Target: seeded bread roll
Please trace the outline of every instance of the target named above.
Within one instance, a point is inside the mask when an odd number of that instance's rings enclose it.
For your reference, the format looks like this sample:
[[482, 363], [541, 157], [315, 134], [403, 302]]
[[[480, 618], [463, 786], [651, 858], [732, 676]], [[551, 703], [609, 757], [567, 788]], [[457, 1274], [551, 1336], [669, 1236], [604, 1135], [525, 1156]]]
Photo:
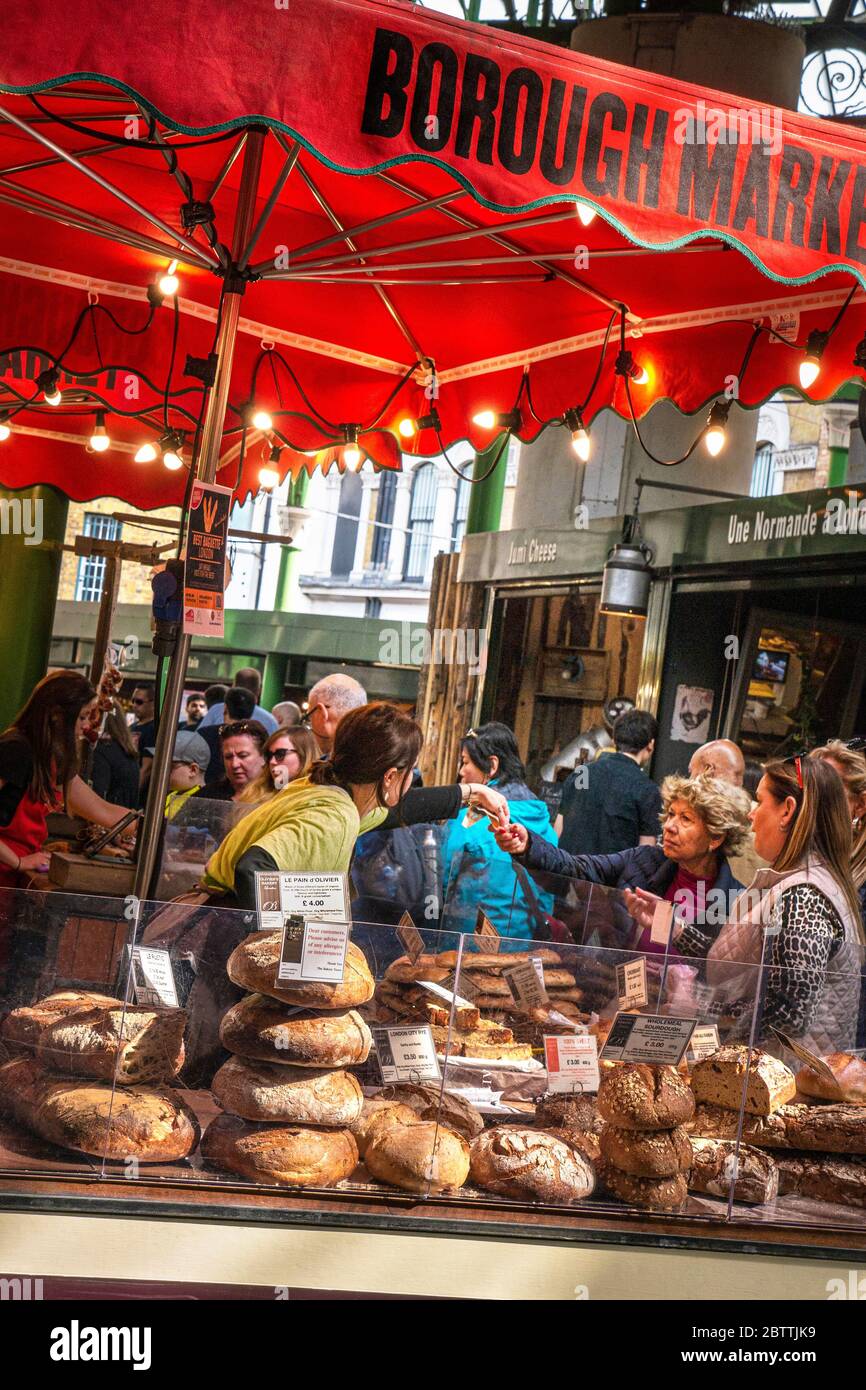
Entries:
[[696, 1064], [692, 1070], [691, 1081], [696, 1101], [738, 1110], [744, 1104], [747, 1113], [767, 1116], [795, 1098], [797, 1086], [793, 1073], [781, 1061], [757, 1049], [750, 1051], [747, 1045], [729, 1044]]
[[238, 945], [229, 957], [227, 971], [230, 979], [242, 988], [268, 996], [288, 1004], [317, 1009], [340, 1010], [364, 1004], [373, 997], [375, 983], [362, 951], [352, 941], [348, 944], [342, 981], [338, 984], [319, 981], [290, 981], [276, 982], [282, 934], [278, 931], [253, 933]]
[[290, 1125], [309, 1124], [331, 1128], [348, 1128], [361, 1115], [363, 1092], [357, 1079], [348, 1072], [254, 1062], [236, 1056], [228, 1059], [217, 1072], [211, 1084], [212, 1093], [223, 1110], [251, 1121], [272, 1121]]
[[398, 1101], [375, 1096], [364, 1098], [361, 1113], [348, 1127], [354, 1136], [362, 1159], [370, 1142], [377, 1133], [389, 1127], [403, 1128], [420, 1122], [418, 1114], [408, 1106]]
[[601, 1154], [606, 1163], [625, 1173], [648, 1178], [670, 1177], [682, 1172], [688, 1173], [692, 1160], [692, 1150], [688, 1134], [683, 1127], [651, 1132], [619, 1129], [612, 1125], [606, 1125], [600, 1136]]
[[[866, 1107], [839, 1103], [822, 1105], [791, 1104], [782, 1107], [769, 1116], [746, 1116], [742, 1136], [745, 1142], [760, 1148], [809, 1150], [821, 1153], [866, 1154]], [[739, 1118], [737, 1112], [710, 1105], [700, 1105], [688, 1127], [690, 1133], [702, 1137], [736, 1139]]]
[[672, 1176], [655, 1178], [635, 1176], [621, 1171], [604, 1162], [599, 1169], [599, 1177], [606, 1191], [629, 1205], [651, 1210], [674, 1211], [681, 1208], [687, 1197], [688, 1192], [686, 1176], [681, 1173]]
[[631, 1130], [671, 1129], [689, 1120], [694, 1112], [694, 1099], [691, 1091], [676, 1069], [670, 1066], [651, 1066], [640, 1063], [620, 1063], [602, 1074], [598, 1095], [598, 1110], [603, 1118], [615, 1127]]
[[419, 1118], [426, 1121], [438, 1119], [441, 1124], [470, 1140], [484, 1129], [484, 1121], [479, 1112], [459, 1095], [443, 1090], [436, 1086], [428, 1086], [418, 1083], [403, 1082], [389, 1086], [382, 1095], [410, 1107]]
[[559, 1204], [582, 1200], [592, 1193], [595, 1183], [593, 1167], [584, 1154], [569, 1140], [535, 1129], [504, 1126], [484, 1131], [474, 1139], [471, 1146], [471, 1180], [482, 1189], [525, 1200]]
[[808, 1154], [778, 1155], [779, 1195], [795, 1195], [822, 1202], [863, 1209], [866, 1205], [866, 1163], [857, 1160], [826, 1157], [817, 1158]]
[[816, 1099], [866, 1106], [866, 1060], [843, 1053], [833, 1053], [822, 1058], [836, 1077], [837, 1084], [834, 1088], [828, 1079], [808, 1067], [804, 1067], [797, 1073], [796, 1084], [799, 1092]]
[[537, 1106], [535, 1116], [536, 1124], [545, 1129], [560, 1127], [571, 1130], [599, 1135], [605, 1127], [605, 1123], [598, 1111], [595, 1101], [579, 1094], [550, 1094], [543, 1097]]
[[463, 1137], [433, 1122], [419, 1120], [417, 1124], [404, 1126], [389, 1124], [377, 1129], [368, 1143], [365, 1152], [365, 1167], [374, 1178], [402, 1189], [418, 1193], [437, 1192], [463, 1186], [469, 1173], [469, 1145]]
[[775, 1201], [779, 1190], [779, 1167], [771, 1156], [745, 1144], [741, 1144], [738, 1152], [735, 1141], [691, 1138], [693, 1157], [689, 1183], [690, 1190], [727, 1199], [733, 1186], [733, 1198], [737, 1203], [761, 1205]]
[[111, 1084], [60, 1078], [45, 1071], [30, 1057], [20, 1057], [0, 1067], [0, 1111], [50, 1143], [96, 1157], [117, 1160], [134, 1158], [142, 1162], [159, 1162], [183, 1159], [196, 1147], [200, 1130], [195, 1115], [174, 1090], [140, 1086], [118, 1089]]
[[286, 1005], [259, 994], [252, 994], [244, 998], [224, 1015], [220, 1027], [220, 1039], [227, 1050], [254, 1060], [314, 1068], [351, 1066], [366, 1060], [372, 1045], [371, 1035], [361, 1016], [353, 1010], [318, 1015], [305, 1011], [293, 1014]]
[[202, 1157], [215, 1167], [263, 1183], [292, 1187], [331, 1187], [350, 1176], [358, 1162], [358, 1150], [353, 1136], [346, 1130], [250, 1123], [234, 1116], [222, 1115], [212, 1121], [204, 1135], [201, 1147]]

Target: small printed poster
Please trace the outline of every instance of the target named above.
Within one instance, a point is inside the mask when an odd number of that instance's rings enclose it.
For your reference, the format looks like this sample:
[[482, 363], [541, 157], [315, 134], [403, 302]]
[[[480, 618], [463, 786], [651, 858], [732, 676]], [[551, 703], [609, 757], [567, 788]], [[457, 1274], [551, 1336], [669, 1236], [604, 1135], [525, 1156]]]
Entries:
[[292, 981], [319, 981], [336, 984], [342, 981], [344, 972], [349, 930], [348, 924], [325, 920], [305, 919], [298, 915], [290, 915], [285, 918], [277, 978], [277, 982]]
[[135, 946], [132, 953], [132, 981], [136, 1004], [151, 1007], [167, 1006], [177, 1008], [179, 1004], [170, 953], [164, 949], [152, 947]]
[[620, 1013], [616, 1015], [600, 1055], [602, 1061], [620, 1061], [678, 1065], [686, 1050], [696, 1025], [696, 1019], [662, 1015]]
[[372, 1035], [384, 1085], [405, 1081], [441, 1081], [441, 1073], [435, 1050], [435, 1046], [431, 1029], [428, 1024], [415, 1026], [372, 1027]]
[[549, 1001], [544, 982], [543, 963], [540, 957], [532, 957], [529, 961], [520, 963], [503, 970], [502, 974], [510, 991], [515, 1005], [522, 1010], [528, 1010], [544, 1005]]
[[718, 1051], [720, 1046], [718, 1027], [715, 1025], [697, 1026], [691, 1036], [688, 1048], [688, 1060], [698, 1062]]
[[552, 1093], [563, 1092], [597, 1092], [600, 1082], [597, 1037], [590, 1034], [576, 1035], [544, 1035], [544, 1047], [548, 1078], [548, 1091]]
[[183, 608], [183, 631], [187, 634], [222, 638], [225, 634], [224, 615], [224, 596], [226, 580], [227, 533], [232, 489], [221, 485], [196, 482], [192, 487], [186, 540]]
[[475, 936], [480, 939], [484, 950], [494, 953], [500, 951], [501, 941], [500, 932], [480, 907], [477, 913], [475, 931]]
[[259, 929], [265, 931], [282, 930], [285, 918], [296, 915], [303, 919], [351, 921], [351, 913], [347, 877], [343, 874], [323, 874], [258, 872], [255, 877]]
[[671, 740], [699, 745], [708, 741], [710, 722], [714, 704], [714, 692], [710, 689], [678, 684], [670, 731]]
[[616, 966], [618, 1000], [622, 1009], [645, 1007], [648, 1001], [646, 959], [642, 956]]

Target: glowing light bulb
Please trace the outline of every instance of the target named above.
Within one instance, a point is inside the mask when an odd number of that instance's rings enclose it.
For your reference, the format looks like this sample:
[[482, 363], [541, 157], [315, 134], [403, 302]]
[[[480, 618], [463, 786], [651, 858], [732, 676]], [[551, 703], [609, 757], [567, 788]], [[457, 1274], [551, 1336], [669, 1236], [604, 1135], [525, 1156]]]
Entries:
[[360, 465], [362, 456], [361, 451], [357, 444], [353, 443], [347, 443], [343, 449], [343, 460], [347, 468], [355, 472]]
[[96, 423], [89, 442], [92, 451], [101, 453], [106, 451], [110, 448], [111, 442], [105, 427], [105, 413], [100, 411], [96, 416]]
[[269, 412], [264, 409], [256, 408], [251, 416], [251, 422], [254, 428], [263, 433], [270, 431], [273, 427], [273, 421]]
[[154, 461], [157, 457], [157, 448], [152, 442], [147, 442], [139, 447], [134, 457], [136, 463], [145, 463]]
[[799, 377], [801, 386], [806, 389], [812, 386], [817, 379], [820, 373], [820, 361], [818, 357], [814, 355], [809, 355], [803, 359], [799, 367]]
[[61, 404], [62, 399], [62, 395], [59, 388], [55, 387], [50, 393], [46, 392], [44, 396], [45, 403], [55, 407]]
[[580, 460], [585, 463], [589, 460], [591, 449], [591, 440], [588, 432], [583, 426], [572, 432], [572, 448]]
[[177, 261], [174, 260], [170, 262], [167, 270], [160, 278], [158, 282], [160, 292], [166, 297], [172, 297], [177, 294], [179, 287], [179, 279], [175, 273], [177, 266]]
[[493, 410], [489, 409], [485, 409], [477, 413], [472, 417], [474, 423], [483, 429], [493, 429], [496, 423], [496, 416]]
[[720, 454], [726, 443], [727, 439], [726, 431], [717, 425], [707, 430], [705, 437], [705, 441], [707, 449], [711, 456], [716, 457]]
[[416, 428], [415, 421], [408, 417], [405, 417], [399, 422], [398, 427], [399, 434], [406, 439], [412, 438], [416, 432]]
[[649, 374], [645, 367], [638, 363], [635, 363], [636, 371], [633, 379], [637, 385], [643, 385], [647, 384], [649, 380]]
[[588, 227], [595, 219], [597, 215], [596, 210], [583, 202], [577, 201], [576, 206], [577, 214], [583, 226]]
[[163, 465], [170, 471], [177, 471], [183, 467], [183, 463], [181, 455], [175, 450], [170, 448], [163, 452]]
[[4, 442], [9, 439], [12, 431], [8, 423], [8, 417], [4, 415], [0, 419], [0, 442]]
[[267, 466], [262, 466], [259, 471], [258, 478], [260, 486], [263, 490], [271, 491], [279, 485], [280, 477], [277, 470]]

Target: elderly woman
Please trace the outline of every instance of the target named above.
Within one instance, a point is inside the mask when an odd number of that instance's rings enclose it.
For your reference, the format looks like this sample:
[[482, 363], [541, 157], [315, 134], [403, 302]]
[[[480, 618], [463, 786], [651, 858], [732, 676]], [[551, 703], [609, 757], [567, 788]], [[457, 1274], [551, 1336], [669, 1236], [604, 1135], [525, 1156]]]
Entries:
[[[734, 877], [726, 859], [743, 845], [749, 829], [750, 798], [740, 789], [713, 777], [669, 776], [662, 785], [662, 845], [643, 845], [610, 855], [577, 856], [551, 845], [521, 825], [509, 824], [495, 833], [498, 843], [528, 869], [570, 877], [627, 890], [641, 890], [675, 905], [678, 922], [684, 924], [677, 941], [677, 950], [683, 954], [704, 955], [727, 917], [730, 904], [743, 885]], [[653, 952], [665, 951], [665, 943], [651, 940], [651, 924], [646, 921], [637, 949]]]

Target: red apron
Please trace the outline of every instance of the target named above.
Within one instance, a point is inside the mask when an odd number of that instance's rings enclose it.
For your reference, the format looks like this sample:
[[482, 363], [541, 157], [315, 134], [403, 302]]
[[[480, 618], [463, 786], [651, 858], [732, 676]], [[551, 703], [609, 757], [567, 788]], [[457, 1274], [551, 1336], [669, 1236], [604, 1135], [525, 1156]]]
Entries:
[[[47, 818], [50, 808], [44, 801], [33, 799], [28, 790], [22, 797], [14, 816], [8, 826], [0, 827], [0, 840], [20, 858], [33, 854], [41, 849], [47, 838]], [[10, 866], [0, 863], [0, 888], [25, 888], [29, 882], [25, 876]]]

